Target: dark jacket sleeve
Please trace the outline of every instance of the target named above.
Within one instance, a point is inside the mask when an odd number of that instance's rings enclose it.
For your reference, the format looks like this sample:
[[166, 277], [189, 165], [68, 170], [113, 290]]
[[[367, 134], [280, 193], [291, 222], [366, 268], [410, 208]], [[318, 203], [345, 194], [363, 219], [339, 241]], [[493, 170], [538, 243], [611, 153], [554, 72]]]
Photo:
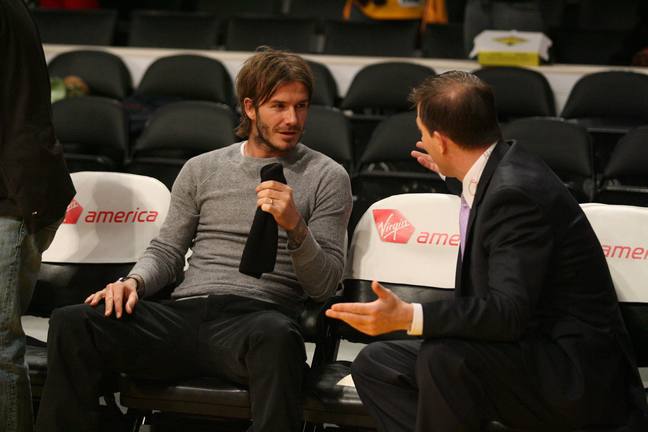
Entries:
[[61, 146], [57, 143], [51, 119], [50, 89], [48, 72], [38, 32], [23, 1], [0, 0], [0, 101], [0, 174], [7, 190], [8, 198], [17, 205], [30, 230], [34, 231], [61, 218], [75, 192], [65, 164]]
[[494, 341], [510, 341], [519, 339], [526, 329], [546, 280], [550, 265], [554, 242], [552, 225], [532, 198], [517, 190], [498, 191], [489, 199], [485, 199], [479, 210], [479, 215], [473, 232], [479, 231], [479, 244], [470, 244], [468, 270], [479, 260], [484, 270], [471, 273], [471, 283], [479, 286], [475, 295], [461, 296], [448, 300], [424, 304], [424, 337], [456, 337]]

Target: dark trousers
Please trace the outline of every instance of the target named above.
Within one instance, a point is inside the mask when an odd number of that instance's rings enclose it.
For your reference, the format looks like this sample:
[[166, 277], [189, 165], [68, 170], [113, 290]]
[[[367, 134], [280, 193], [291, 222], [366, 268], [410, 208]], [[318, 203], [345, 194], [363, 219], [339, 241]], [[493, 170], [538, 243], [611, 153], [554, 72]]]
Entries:
[[[396, 341], [371, 343], [353, 361], [352, 373], [359, 395], [373, 418], [377, 420], [378, 430], [386, 432], [441, 432], [480, 431], [489, 421], [497, 421], [517, 429], [532, 431], [570, 431], [591, 423], [617, 425], [627, 422], [628, 411], [623, 389], [625, 383], [619, 370], [609, 371], [618, 379], [619, 385], [612, 385], [606, 397], [610, 401], [602, 412], [592, 413], [587, 402], [580, 400], [578, 394], [559, 394], [571, 383], [532, 371], [522, 349], [515, 343], [491, 343], [454, 339], [431, 339], [424, 341]], [[546, 390], [557, 392], [556, 400], [569, 399], [569, 403], [549, 402], [546, 396]], [[557, 351], [558, 364], [563, 361]]]
[[124, 313], [123, 318], [105, 317], [103, 306], [93, 308], [87, 305], [78, 305], [61, 308], [52, 313], [48, 338], [48, 377], [43, 391], [36, 428], [40, 432], [52, 431], [77, 432], [101, 430], [98, 399], [101, 394], [104, 381], [120, 371], [136, 376], [171, 380], [195, 376], [218, 376], [249, 387], [254, 431], [300, 431], [302, 411], [301, 390], [306, 358], [304, 344], [295, 316], [269, 303], [233, 296], [211, 296], [162, 303], [139, 301], [132, 316]]

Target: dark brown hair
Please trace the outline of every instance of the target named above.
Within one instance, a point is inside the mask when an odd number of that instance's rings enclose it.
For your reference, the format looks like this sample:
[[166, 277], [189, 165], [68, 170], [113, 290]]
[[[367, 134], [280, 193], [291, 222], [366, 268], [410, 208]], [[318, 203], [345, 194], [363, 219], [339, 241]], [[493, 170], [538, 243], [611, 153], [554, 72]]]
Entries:
[[312, 95], [313, 85], [313, 75], [306, 61], [297, 55], [284, 51], [275, 50], [265, 46], [257, 48], [257, 52], [245, 61], [237, 76], [236, 83], [236, 90], [242, 113], [239, 125], [236, 130], [236, 134], [241, 137], [248, 137], [250, 130], [251, 122], [245, 112], [244, 99], [249, 97], [253, 102], [256, 109], [272, 97], [279, 86], [293, 82], [302, 82], [307, 89], [309, 101]]
[[487, 146], [502, 138], [498, 122], [493, 93], [490, 87], [476, 76], [467, 72], [451, 71], [438, 75], [429, 77], [425, 81], [412, 91], [409, 99], [417, 106], [419, 117], [430, 133], [437, 131], [445, 135], [462, 147], [475, 148]]

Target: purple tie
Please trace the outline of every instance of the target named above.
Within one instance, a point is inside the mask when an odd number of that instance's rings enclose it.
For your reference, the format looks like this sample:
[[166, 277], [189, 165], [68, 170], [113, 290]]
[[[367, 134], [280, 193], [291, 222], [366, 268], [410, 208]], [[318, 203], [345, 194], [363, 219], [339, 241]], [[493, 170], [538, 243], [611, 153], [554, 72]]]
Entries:
[[465, 243], [467, 225], [470, 211], [468, 204], [462, 194], [461, 199], [461, 205], [459, 217], [460, 239], [460, 245], [461, 255], [463, 259]]

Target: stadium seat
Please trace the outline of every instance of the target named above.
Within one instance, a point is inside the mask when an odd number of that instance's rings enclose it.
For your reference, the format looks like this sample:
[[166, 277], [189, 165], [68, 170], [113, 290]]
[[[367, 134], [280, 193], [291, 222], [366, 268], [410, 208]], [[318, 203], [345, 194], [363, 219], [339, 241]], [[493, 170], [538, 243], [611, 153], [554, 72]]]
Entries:
[[351, 142], [351, 130], [349, 122], [345, 115], [337, 109], [329, 107], [315, 105], [310, 107], [308, 117], [305, 125], [304, 134], [301, 140], [305, 145], [326, 155], [342, 165], [350, 173], [353, 165]]
[[422, 33], [421, 37], [422, 53], [423, 57], [434, 58], [467, 59], [467, 54], [465, 51], [463, 38], [464, 36], [463, 24], [459, 23], [450, 23], [446, 24], [428, 24]]
[[96, 45], [108, 46], [112, 44], [114, 36], [117, 14], [116, 10], [102, 9], [70, 10], [66, 9], [36, 9], [32, 13], [38, 28], [42, 42], [46, 44]]
[[588, 202], [593, 200], [595, 189], [595, 177], [591, 137], [583, 127], [557, 118], [536, 117], [516, 120], [504, 126], [502, 131], [504, 139], [515, 140], [521, 146], [530, 152], [540, 156], [561, 180], [579, 202]]
[[132, 90], [132, 79], [129, 70], [121, 58], [107, 51], [85, 50], [76, 50], [59, 54], [50, 60], [48, 66], [49, 74], [53, 77], [64, 78], [68, 76], [78, 76], [87, 84], [91, 95], [103, 96], [121, 100], [128, 96]]
[[414, 56], [419, 21], [391, 21], [367, 22], [326, 21], [325, 26], [325, 40], [323, 54], [338, 55], [377, 56], [381, 57], [392, 56], [409, 57]]
[[148, 245], [151, 239], [156, 236], [167, 214], [170, 197], [169, 191], [158, 180], [129, 174], [106, 172], [78, 172], [71, 175], [77, 194], [68, 207], [65, 218], [48, 250], [43, 254], [40, 272], [31, 302], [23, 321], [28, 340], [26, 356], [32, 388], [33, 398], [39, 400], [47, 371], [47, 350], [46, 346], [47, 319], [55, 308], [83, 302], [87, 296], [127, 273]]
[[515, 67], [501, 67], [489, 67], [476, 70], [473, 73], [492, 87], [495, 97], [495, 103], [498, 115], [498, 119], [502, 124], [519, 118], [537, 116], [556, 116], [556, 111], [553, 93], [545, 76], [538, 72], [530, 69]]
[[301, 0], [289, 0], [289, 5], [287, 15], [296, 18], [309, 18], [317, 20], [317, 29], [318, 33], [323, 33], [326, 20], [341, 20], [343, 17], [343, 10], [346, 0], [327, 0], [323, 1]]
[[131, 18], [128, 43], [129, 46], [144, 47], [197, 49], [210, 49], [217, 44], [218, 28], [218, 22], [214, 14], [202, 12], [185, 12], [150, 10], [136, 10], [131, 13]]
[[648, 126], [642, 126], [628, 132], [617, 144], [612, 153], [603, 173], [596, 199], [597, 202], [612, 204], [622, 204], [648, 207]]
[[412, 103], [408, 100], [411, 90], [429, 76], [436, 73], [433, 69], [419, 64], [407, 62], [381, 62], [365, 66], [356, 73], [341, 104], [341, 109], [352, 111], [351, 118], [354, 137], [354, 158], [359, 159], [366, 146], [373, 131], [379, 123], [390, 115], [400, 112], [408, 111], [413, 108]]
[[225, 49], [231, 51], [253, 51], [258, 47], [264, 45], [277, 49], [287, 50], [298, 53], [311, 53], [316, 51], [316, 22], [311, 19], [288, 18], [282, 17], [261, 17], [246, 16], [244, 17], [233, 17], [229, 19], [225, 41]]
[[228, 19], [233, 16], [237, 16], [253, 14], [268, 15], [279, 15], [282, 10], [283, 4], [282, 0], [239, 0], [235, 1], [211, 0], [194, 0], [196, 10], [201, 11], [212, 12], [220, 19]]
[[132, 155], [126, 166], [126, 170], [131, 173], [150, 176], [158, 179], [170, 189], [176, 177], [187, 160], [197, 155], [233, 144], [236, 140], [234, 135], [235, 117], [230, 108], [225, 105], [202, 101], [186, 101], [170, 103], [155, 111], [134, 147]]
[[350, 223], [351, 231], [370, 205], [379, 200], [397, 194], [428, 192], [438, 192], [447, 193], [448, 189], [445, 182], [436, 174], [422, 167], [410, 154], [412, 150], [416, 149], [416, 144], [421, 138], [421, 134], [416, 125], [416, 112], [411, 111], [403, 113], [396, 114], [382, 121], [374, 131], [365, 150], [356, 164], [355, 173], [352, 178], [352, 187], [355, 200]]
[[117, 100], [94, 96], [84, 96], [64, 99], [52, 104], [53, 123], [57, 137], [63, 146], [65, 159], [70, 172], [81, 171], [118, 171], [122, 166], [128, 146], [128, 120], [121, 105]]
[[200, 100], [216, 102], [234, 106], [234, 97], [231, 77], [223, 64], [217, 60], [199, 55], [183, 54], [159, 58], [148, 67], [135, 93], [139, 97], [157, 97], [176, 98], [188, 100]]
[[[343, 292], [335, 301], [348, 302], [368, 302], [376, 299], [371, 287], [372, 280], [378, 280], [406, 301], [424, 302], [450, 298], [454, 296], [455, 273], [459, 243], [459, 197], [445, 194], [404, 194], [386, 198], [373, 204], [363, 215], [355, 230], [348, 255]], [[314, 380], [311, 391], [305, 405], [305, 419], [313, 424], [332, 423], [343, 426], [374, 428], [375, 423], [364, 407], [354, 387], [338, 384], [341, 379], [351, 373], [349, 361], [330, 361], [314, 371]], [[357, 343], [369, 343], [376, 340], [411, 338], [403, 332], [391, 333], [376, 337], [370, 337], [355, 330], [343, 322], [331, 320], [331, 330], [333, 337]]]
[[337, 84], [329, 68], [325, 64], [310, 60], [306, 60], [313, 74], [314, 82], [313, 94], [311, 101], [311, 105], [322, 105], [332, 107], [337, 105], [339, 96]]
[[644, 97], [648, 92], [648, 75], [626, 71], [604, 71], [583, 76], [574, 86], [569, 95], [561, 116], [584, 126], [593, 135], [595, 155], [595, 169], [600, 172], [607, 162], [610, 154], [619, 138], [631, 129], [648, 123], [648, 98]]

